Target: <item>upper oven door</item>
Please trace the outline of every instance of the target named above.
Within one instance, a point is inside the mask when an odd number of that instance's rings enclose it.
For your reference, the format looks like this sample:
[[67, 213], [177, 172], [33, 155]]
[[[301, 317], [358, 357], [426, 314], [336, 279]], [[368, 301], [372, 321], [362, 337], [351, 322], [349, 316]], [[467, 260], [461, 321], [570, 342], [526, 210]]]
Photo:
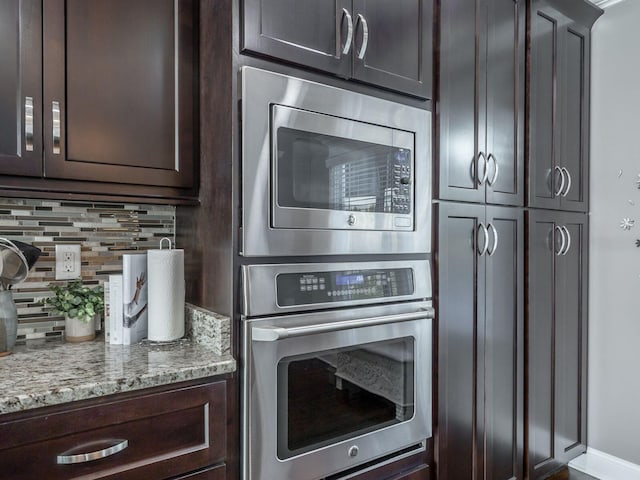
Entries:
[[413, 207], [414, 134], [389, 128], [273, 104], [271, 131], [272, 153], [272, 228], [352, 230], [403, 230], [412, 231], [414, 226]]
[[289, 256], [351, 254], [430, 253], [431, 233], [431, 129], [430, 112], [398, 103], [249, 67], [242, 67], [242, 204], [240, 253], [245, 256]]

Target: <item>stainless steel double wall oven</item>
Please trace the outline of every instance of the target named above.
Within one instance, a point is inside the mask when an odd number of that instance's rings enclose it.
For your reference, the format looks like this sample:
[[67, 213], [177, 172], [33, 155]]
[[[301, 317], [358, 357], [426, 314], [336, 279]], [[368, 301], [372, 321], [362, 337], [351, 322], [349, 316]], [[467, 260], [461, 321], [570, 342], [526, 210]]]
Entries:
[[[242, 268], [242, 447], [244, 480], [317, 480], [390, 455], [411, 451], [431, 436], [432, 295], [430, 261], [431, 217], [431, 186], [430, 113], [424, 110], [320, 84], [244, 66], [241, 75], [242, 97], [242, 209], [240, 254], [244, 257]], [[326, 255], [332, 262], [320, 261]]]

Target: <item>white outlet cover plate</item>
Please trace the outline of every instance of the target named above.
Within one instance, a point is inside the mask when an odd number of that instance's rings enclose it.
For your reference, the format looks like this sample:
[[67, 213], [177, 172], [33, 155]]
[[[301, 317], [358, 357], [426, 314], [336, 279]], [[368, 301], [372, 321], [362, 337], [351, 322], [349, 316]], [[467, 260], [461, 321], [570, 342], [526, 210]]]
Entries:
[[[55, 275], [55, 280], [76, 279], [81, 277], [81, 246], [78, 244], [60, 244], [55, 246], [55, 258], [56, 262]], [[65, 266], [65, 258], [67, 260]]]

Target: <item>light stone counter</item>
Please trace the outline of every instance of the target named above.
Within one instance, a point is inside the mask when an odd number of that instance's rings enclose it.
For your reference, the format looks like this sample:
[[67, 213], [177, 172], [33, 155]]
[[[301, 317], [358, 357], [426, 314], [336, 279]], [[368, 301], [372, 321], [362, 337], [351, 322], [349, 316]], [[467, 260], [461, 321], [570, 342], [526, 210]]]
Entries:
[[234, 372], [236, 368], [236, 362], [230, 354], [230, 319], [188, 306], [186, 322], [190, 338], [164, 345], [144, 343], [130, 346], [108, 345], [100, 338], [94, 341], [77, 344], [66, 343], [62, 341], [36, 341], [15, 348], [13, 354], [0, 358], [0, 414], [19, 411], [174, 383]]

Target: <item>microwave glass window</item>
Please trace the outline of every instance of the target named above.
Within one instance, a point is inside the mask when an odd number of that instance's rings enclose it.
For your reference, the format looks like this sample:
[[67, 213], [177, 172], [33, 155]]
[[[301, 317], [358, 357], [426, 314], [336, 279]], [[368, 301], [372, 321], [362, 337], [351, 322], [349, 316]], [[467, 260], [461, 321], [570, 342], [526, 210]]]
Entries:
[[414, 364], [415, 339], [411, 337], [402, 338], [284, 358], [278, 363], [277, 374], [278, 427], [277, 442], [278, 458], [284, 459], [411, 419], [414, 414], [414, 391], [415, 387]]
[[346, 211], [411, 214], [412, 152], [408, 149], [282, 127], [277, 129], [277, 202], [280, 207], [307, 208]]

